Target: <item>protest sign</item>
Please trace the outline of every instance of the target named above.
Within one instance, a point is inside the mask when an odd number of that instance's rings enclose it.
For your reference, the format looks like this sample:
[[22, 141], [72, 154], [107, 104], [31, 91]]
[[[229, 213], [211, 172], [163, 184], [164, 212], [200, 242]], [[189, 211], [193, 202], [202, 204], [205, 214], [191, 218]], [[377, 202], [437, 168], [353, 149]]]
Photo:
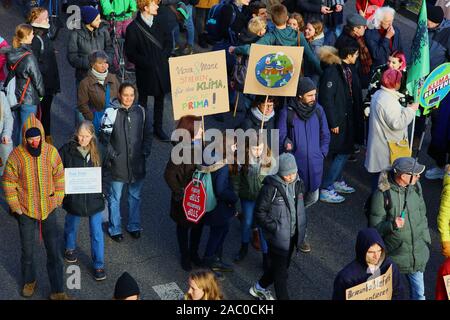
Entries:
[[229, 106], [225, 50], [184, 56], [169, 59], [169, 63], [172, 95], [172, 99], [174, 118], [176, 120], [186, 115], [205, 116], [229, 111]]
[[446, 290], [448, 298], [449, 301], [450, 299], [450, 275], [447, 275], [443, 277]]
[[374, 279], [370, 280], [359, 285], [353, 287], [346, 290], [346, 300], [392, 300], [392, 264], [385, 274], [379, 276]]
[[183, 201], [183, 207], [187, 220], [196, 223], [202, 218], [205, 213], [206, 209], [206, 193], [205, 188], [202, 181], [198, 179], [194, 179], [186, 186]]
[[65, 194], [73, 194], [96, 193], [102, 193], [102, 178], [101, 167], [95, 167], [85, 168], [80, 167], [80, 168], [65, 168]]
[[300, 73], [303, 53], [303, 47], [279, 46], [271, 46], [252, 44], [250, 49], [250, 53], [244, 89], [244, 93], [249, 94], [280, 96], [296, 96], [297, 86]]
[[427, 115], [433, 108], [438, 107], [440, 103], [450, 91], [450, 63], [444, 63], [433, 70], [426, 79], [421, 89], [420, 94], [420, 104], [424, 109], [424, 115]]

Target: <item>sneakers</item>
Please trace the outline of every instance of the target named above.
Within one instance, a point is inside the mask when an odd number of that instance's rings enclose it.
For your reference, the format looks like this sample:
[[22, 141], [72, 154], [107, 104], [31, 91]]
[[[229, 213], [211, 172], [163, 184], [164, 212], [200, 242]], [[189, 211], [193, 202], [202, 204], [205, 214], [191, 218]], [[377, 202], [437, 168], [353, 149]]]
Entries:
[[95, 269], [94, 272], [94, 277], [96, 281], [101, 281], [106, 279], [106, 277], [105, 270], [101, 268], [99, 269]]
[[338, 182], [335, 182], [333, 185], [335, 191], [339, 193], [350, 194], [355, 192], [355, 189], [352, 187], [348, 186], [345, 182], [346, 181], [342, 181]]
[[49, 300], [72, 300], [72, 298], [67, 295], [67, 294], [63, 292], [61, 293], [52, 293], [49, 298]]
[[255, 284], [249, 289], [249, 293], [254, 297], [260, 300], [275, 300], [270, 291], [270, 290], [260, 287], [260, 289], [257, 288], [257, 284]]
[[307, 242], [303, 242], [299, 248], [299, 250], [303, 253], [307, 253], [311, 252], [311, 245]]
[[348, 159], [347, 161], [350, 162], [357, 162], [358, 160], [355, 154], [351, 154]]
[[194, 50], [192, 46], [190, 45], [186, 45], [186, 46], [183, 51], [182, 50], [183, 55], [190, 55], [194, 53]]
[[430, 180], [443, 179], [445, 173], [444, 169], [438, 167], [434, 167], [426, 171], [425, 176], [426, 178]]
[[21, 294], [22, 296], [27, 298], [32, 297], [35, 291], [36, 285], [36, 281], [33, 282], [25, 284], [22, 290]]
[[341, 203], [345, 201], [345, 199], [343, 196], [339, 195], [334, 191], [336, 190], [321, 189], [320, 191], [320, 195], [319, 200], [326, 203], [330, 203], [334, 204]]
[[77, 257], [74, 252], [74, 250], [70, 250], [66, 249], [64, 255], [64, 260], [69, 263], [76, 263], [77, 261]]
[[212, 256], [214, 257], [209, 257], [204, 259], [204, 266], [209, 268], [213, 271], [218, 272], [233, 272], [234, 270], [232, 266], [223, 262], [220, 258], [216, 257]]

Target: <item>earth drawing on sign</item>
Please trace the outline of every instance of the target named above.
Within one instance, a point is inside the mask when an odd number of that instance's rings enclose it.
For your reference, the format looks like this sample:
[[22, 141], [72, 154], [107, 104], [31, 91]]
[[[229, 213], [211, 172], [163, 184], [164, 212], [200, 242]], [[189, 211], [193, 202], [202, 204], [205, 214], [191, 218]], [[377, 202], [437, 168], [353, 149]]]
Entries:
[[265, 55], [257, 62], [255, 70], [257, 79], [259, 83], [266, 87], [271, 88], [279, 88], [284, 86], [288, 84], [294, 73], [294, 69], [293, 60], [283, 52], [278, 52]]

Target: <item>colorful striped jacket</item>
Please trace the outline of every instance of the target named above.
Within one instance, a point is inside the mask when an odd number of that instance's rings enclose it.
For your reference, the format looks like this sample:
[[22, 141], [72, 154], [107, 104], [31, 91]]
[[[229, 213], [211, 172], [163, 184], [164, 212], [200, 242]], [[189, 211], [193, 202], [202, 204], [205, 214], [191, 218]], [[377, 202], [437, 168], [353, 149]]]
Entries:
[[41, 131], [41, 152], [40, 156], [36, 157], [31, 156], [26, 147], [26, 138], [23, 138], [22, 145], [17, 146], [11, 153], [7, 161], [3, 177], [3, 187], [7, 203], [13, 212], [21, 212], [32, 218], [39, 220], [45, 220], [54, 209], [61, 205], [64, 197], [64, 168], [60, 157], [56, 148], [44, 141], [45, 134], [41, 122], [32, 114], [25, 123], [22, 129], [22, 136], [25, 137], [25, 133], [29, 128], [36, 127]]

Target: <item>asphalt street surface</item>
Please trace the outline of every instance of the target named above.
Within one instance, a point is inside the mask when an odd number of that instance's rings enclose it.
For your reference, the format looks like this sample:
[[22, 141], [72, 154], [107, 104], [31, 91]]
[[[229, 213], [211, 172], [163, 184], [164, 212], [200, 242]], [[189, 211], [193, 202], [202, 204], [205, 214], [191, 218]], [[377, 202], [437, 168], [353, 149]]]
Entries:
[[[88, 220], [82, 220], [78, 240], [78, 265], [81, 269], [81, 289], [65, 290], [76, 299], [111, 299], [116, 279], [126, 270], [134, 276], [140, 286], [142, 299], [174, 299], [187, 289], [187, 273], [180, 268], [174, 223], [169, 216], [170, 191], [163, 178], [164, 167], [170, 154], [171, 146], [154, 138], [149, 171], [144, 185], [142, 199], [142, 236], [137, 241], [124, 232], [125, 240], [121, 243], [113, 242], [105, 233], [105, 264], [107, 276], [106, 281], [96, 282], [92, 277]], [[367, 224], [363, 211], [363, 204], [370, 191], [370, 177], [363, 167], [364, 155], [363, 149], [356, 163], [347, 163], [344, 174], [347, 182], [356, 188], [357, 192], [349, 196], [343, 204], [333, 205], [318, 203], [308, 210], [308, 235], [312, 248], [312, 252], [294, 257], [289, 272], [288, 288], [292, 299], [310, 300], [331, 298], [334, 278], [338, 271], [354, 258], [354, 248], [357, 232]], [[69, 30], [63, 29], [55, 44], [60, 74], [62, 92], [55, 98], [52, 111], [52, 134], [57, 147], [68, 141], [74, 132], [74, 110], [76, 103], [75, 81], [74, 72], [66, 60], [66, 46]], [[17, 222], [8, 215], [3, 195], [0, 204], [1, 215], [0, 234], [0, 299], [23, 299], [20, 295], [21, 276], [20, 271], [20, 243]], [[431, 255], [425, 274], [426, 297], [433, 300], [437, 269], [444, 259], [440, 254], [439, 236], [436, 221], [442, 187], [442, 180], [429, 181], [422, 177], [423, 191], [427, 207], [429, 225], [432, 239]], [[222, 283], [227, 299], [248, 300], [253, 299], [247, 291], [262, 274], [262, 254], [251, 248], [244, 262], [235, 265], [234, 273], [228, 273]], [[37, 290], [32, 299], [47, 299], [50, 289], [45, 265], [46, 261], [43, 243], [39, 244], [35, 254], [37, 269]], [[22, 22], [22, 17], [16, 7], [6, 11], [0, 5], [0, 34], [11, 43], [15, 26]], [[240, 246], [239, 220], [234, 219], [224, 247], [224, 260], [230, 262]], [[408, 49], [415, 31], [415, 24], [399, 15], [395, 22], [402, 32], [404, 47]], [[225, 123], [218, 123], [211, 119], [206, 119], [206, 128], [226, 126], [232, 128], [242, 119], [243, 113], [239, 112], [234, 120], [231, 114], [225, 115]], [[174, 124], [169, 96], [167, 96], [164, 126], [167, 131], [173, 130]], [[58, 218], [62, 249], [63, 239], [64, 214], [60, 214]], [[419, 161], [429, 166], [433, 163], [423, 151]], [[200, 253], [202, 255], [209, 231], [205, 227]], [[354, 11], [354, 1], [349, 1], [346, 6], [350, 12]], [[152, 111], [152, 99], [148, 104]], [[427, 134], [425, 148], [429, 138]], [[126, 200], [122, 206], [126, 209]]]

